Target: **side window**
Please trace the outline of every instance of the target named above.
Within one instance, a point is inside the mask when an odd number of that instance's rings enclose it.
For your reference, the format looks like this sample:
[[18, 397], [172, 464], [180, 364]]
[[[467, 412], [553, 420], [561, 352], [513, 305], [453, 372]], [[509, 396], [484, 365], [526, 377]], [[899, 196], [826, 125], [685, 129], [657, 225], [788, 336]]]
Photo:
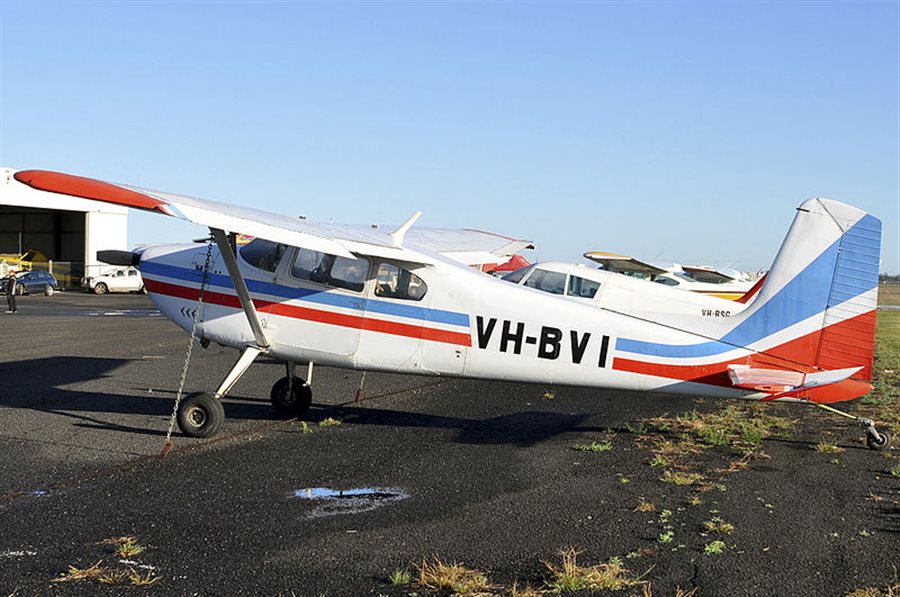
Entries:
[[138, 273], [136, 270], [129, 270], [128, 272], [128, 276], [131, 277], [136, 277]]
[[600, 283], [572, 275], [569, 279], [567, 295], [585, 298], [594, 298], [597, 291], [599, 289]]
[[266, 271], [273, 272], [277, 269], [278, 265], [284, 254], [286, 247], [282, 244], [277, 244], [263, 239], [257, 238], [240, 248], [240, 256], [247, 262], [253, 266]]
[[535, 269], [525, 282], [524, 286], [538, 289], [548, 293], [561, 295], [564, 294], [565, 288], [566, 274], [539, 269]]
[[655, 279], [654, 282], [669, 286], [676, 286], [680, 284], [678, 281], [668, 277], [660, 276]]
[[503, 280], [516, 284], [520, 282], [528, 272], [531, 266], [526, 266], [513, 271], [509, 273], [502, 277]]
[[292, 267], [291, 274], [295, 278], [333, 286], [350, 290], [356, 292], [361, 292], [364, 288], [368, 273], [369, 263], [364, 259], [350, 259], [305, 249], [300, 249]]
[[422, 279], [410, 271], [396, 265], [388, 263], [379, 263], [376, 279], [375, 296], [418, 301], [422, 299], [427, 292], [427, 286]]
[[350, 259], [335, 255], [329, 273], [329, 283], [335, 286], [357, 292], [361, 292], [364, 288], [368, 272], [368, 262], [364, 259]]

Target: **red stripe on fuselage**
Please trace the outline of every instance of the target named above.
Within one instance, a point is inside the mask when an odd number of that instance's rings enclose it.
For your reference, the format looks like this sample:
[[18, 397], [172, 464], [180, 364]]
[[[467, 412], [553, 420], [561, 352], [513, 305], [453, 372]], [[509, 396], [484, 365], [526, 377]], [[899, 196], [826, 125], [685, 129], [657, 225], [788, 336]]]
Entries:
[[[419, 325], [401, 323], [304, 307], [277, 302], [256, 299], [252, 302], [259, 312], [319, 323], [420, 339], [463, 346], [471, 346], [471, 336], [466, 333], [429, 328]], [[199, 289], [152, 280], [144, 279], [145, 285], [150, 292], [194, 301], [198, 300]], [[204, 302], [238, 309], [242, 308], [238, 296], [206, 290], [203, 295]]]
[[[615, 370], [725, 387], [733, 387], [726, 369], [731, 364], [745, 364], [753, 367], [785, 369], [803, 372], [810, 372], [823, 369], [808, 363], [815, 359], [823, 329], [813, 332], [767, 350], [763, 353], [755, 353], [747, 357], [720, 362], [700, 365], [682, 365], [651, 363], [619, 357], [615, 358], [613, 366]], [[821, 402], [837, 402], [862, 396], [871, 390], [871, 385], [856, 378], [829, 386], [810, 390], [796, 397]], [[825, 328], [830, 333], [840, 333], [869, 326], [875, 315], [874, 310]], [[865, 367], [855, 375], [861, 379], [871, 379], [871, 363], [856, 363]]]

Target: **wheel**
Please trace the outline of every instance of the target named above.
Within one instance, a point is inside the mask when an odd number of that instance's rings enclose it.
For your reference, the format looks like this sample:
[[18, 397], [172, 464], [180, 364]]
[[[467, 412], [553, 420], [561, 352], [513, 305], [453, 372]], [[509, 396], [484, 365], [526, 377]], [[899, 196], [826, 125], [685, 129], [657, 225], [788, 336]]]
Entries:
[[873, 450], [879, 451], [887, 449], [890, 447], [891, 437], [889, 432], [885, 431], [881, 431], [876, 434], [867, 434], [866, 441], [868, 447]]
[[20, 284], [16, 286], [15, 293], [15, 294], [19, 296], [21, 296], [25, 294], [25, 290], [24, 285]]
[[146, 287], [143, 285], [139, 288], [138, 293], [146, 295], [147, 293]]
[[99, 295], [106, 294], [108, 291], [108, 287], [105, 283], [101, 282], [99, 282], [95, 285], [94, 289], [94, 293]]
[[45, 287], [44, 291], [44, 295], [49, 297], [53, 295], [54, 293], [54, 289], [51, 284], [50, 286], [49, 284]]
[[312, 392], [309, 386], [305, 385], [305, 380], [298, 377], [293, 377], [292, 390], [289, 396], [288, 387], [288, 377], [283, 377], [274, 384], [270, 393], [270, 399], [275, 409], [280, 415], [287, 416], [302, 416], [309, 408], [312, 401]]
[[214, 436], [224, 421], [224, 409], [221, 401], [208, 392], [196, 392], [188, 395], [180, 404], [177, 415], [177, 420], [180, 430], [189, 437], [209, 437]]

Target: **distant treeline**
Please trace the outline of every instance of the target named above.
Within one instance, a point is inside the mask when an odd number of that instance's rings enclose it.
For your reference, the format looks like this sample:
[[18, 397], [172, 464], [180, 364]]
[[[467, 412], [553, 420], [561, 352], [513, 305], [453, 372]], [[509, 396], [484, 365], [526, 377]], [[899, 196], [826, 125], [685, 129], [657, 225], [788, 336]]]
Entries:
[[892, 275], [883, 273], [879, 275], [879, 283], [900, 283], [900, 274], [894, 274]]

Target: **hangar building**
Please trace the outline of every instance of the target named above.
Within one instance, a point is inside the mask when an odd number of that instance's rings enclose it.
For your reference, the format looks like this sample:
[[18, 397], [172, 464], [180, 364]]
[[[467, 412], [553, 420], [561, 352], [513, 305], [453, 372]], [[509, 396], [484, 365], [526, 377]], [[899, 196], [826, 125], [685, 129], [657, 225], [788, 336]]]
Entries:
[[85, 272], [96, 275], [98, 269], [107, 267], [96, 260], [96, 251], [110, 249], [127, 250], [127, 208], [89, 200], [37, 190], [19, 182], [13, 176], [17, 170], [0, 167], [0, 257], [0, 261], [34, 250], [40, 251], [50, 261], [34, 265], [34, 269], [49, 269], [59, 279], [61, 286], [77, 286]]

